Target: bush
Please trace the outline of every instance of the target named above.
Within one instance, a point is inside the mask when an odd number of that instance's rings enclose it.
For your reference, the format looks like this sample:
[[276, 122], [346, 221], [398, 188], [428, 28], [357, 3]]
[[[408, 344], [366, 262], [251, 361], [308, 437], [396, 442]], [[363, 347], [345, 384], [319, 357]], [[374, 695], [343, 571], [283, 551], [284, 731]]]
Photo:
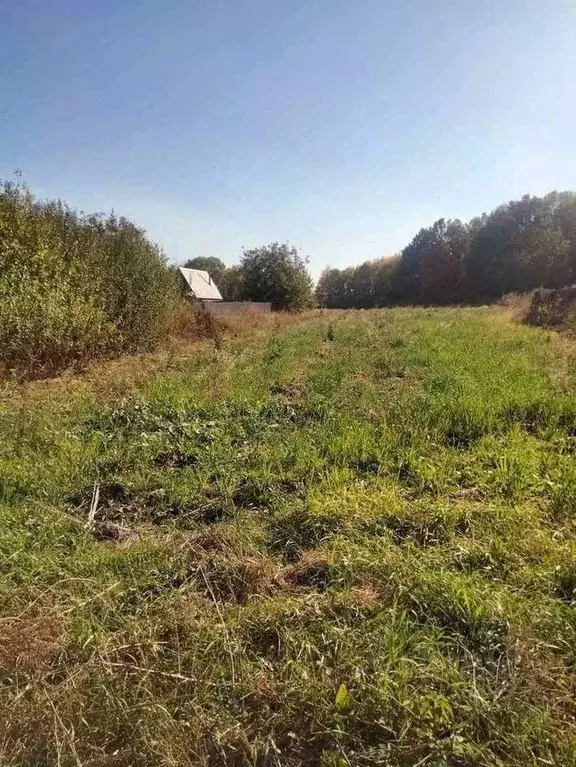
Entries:
[[24, 186], [5, 182], [0, 189], [0, 361], [12, 368], [30, 373], [51, 372], [74, 361], [106, 354], [148, 349], [164, 335], [175, 294], [175, 284], [160, 250], [147, 239], [144, 232], [126, 219], [113, 216], [78, 214], [60, 201], [39, 202]]
[[529, 310], [526, 317], [528, 323], [538, 326], [559, 329], [576, 329], [576, 285], [554, 290], [539, 289], [533, 292]]
[[296, 248], [276, 242], [266, 246], [244, 251], [242, 258], [241, 268], [246, 299], [252, 301], [270, 302], [274, 310], [300, 311], [313, 305], [312, 281], [306, 267], [307, 259], [301, 256]]

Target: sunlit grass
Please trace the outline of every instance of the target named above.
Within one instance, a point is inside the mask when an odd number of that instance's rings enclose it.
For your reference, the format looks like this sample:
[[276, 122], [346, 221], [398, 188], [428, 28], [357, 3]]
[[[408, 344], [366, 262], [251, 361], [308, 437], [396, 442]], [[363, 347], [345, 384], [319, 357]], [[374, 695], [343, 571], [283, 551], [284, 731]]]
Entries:
[[575, 344], [559, 336], [513, 323], [502, 310], [399, 309], [364, 312], [315, 312], [294, 321], [270, 321], [182, 355], [141, 359], [142, 376], [128, 360], [78, 380], [5, 388], [0, 419], [0, 720], [0, 763], [10, 765], [416, 765], [569, 765], [575, 762], [576, 447]]

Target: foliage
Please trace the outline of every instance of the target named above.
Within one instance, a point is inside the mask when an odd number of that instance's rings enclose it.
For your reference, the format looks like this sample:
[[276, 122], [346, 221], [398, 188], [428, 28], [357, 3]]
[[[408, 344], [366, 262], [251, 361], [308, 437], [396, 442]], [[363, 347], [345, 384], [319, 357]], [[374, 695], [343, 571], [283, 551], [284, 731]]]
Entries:
[[330, 268], [324, 269], [316, 287], [316, 299], [321, 306], [329, 308], [372, 308], [389, 304], [394, 302], [396, 285], [394, 281], [399, 261], [398, 257], [376, 259], [366, 262], [355, 268], [351, 267], [341, 270]]
[[[572, 192], [553, 192], [542, 198], [525, 196], [520, 200], [510, 202], [465, 224], [457, 220], [440, 219], [428, 228], [423, 228], [403, 250], [398, 260], [367, 262], [357, 267], [341, 270], [329, 269], [324, 272], [317, 287], [317, 297], [322, 306], [367, 308], [395, 304], [433, 304], [440, 305], [490, 302], [510, 292], [524, 292], [539, 287], [559, 287], [576, 282], [576, 194]], [[379, 272], [386, 263], [386, 279], [379, 284]]]
[[171, 359], [167, 368], [154, 368], [155, 355], [141, 356], [136, 367], [150, 372], [129, 390], [116, 362], [99, 364], [90, 389], [86, 377], [18, 386], [6, 382], [0, 392], [0, 557], [3, 563], [0, 609], [0, 754], [6, 765], [121, 765], [188, 767], [195, 765], [500, 765], [573, 764], [576, 739], [574, 716], [576, 445], [576, 341], [511, 321], [505, 309], [402, 309], [313, 313], [271, 317], [251, 335], [224, 338], [221, 349]]
[[150, 348], [162, 336], [174, 293], [174, 283], [159, 249], [147, 240], [143, 231], [123, 217], [79, 214], [59, 201], [40, 202], [23, 186], [6, 182], [0, 190], [0, 360], [9, 366], [37, 372], [53, 370], [72, 361], [109, 353]]
[[467, 228], [459, 221], [448, 221], [441, 219], [430, 228], [421, 230], [407, 247], [402, 251], [400, 263], [394, 278], [398, 294], [406, 303], [425, 303], [448, 304], [464, 302], [465, 290], [465, 259], [469, 243]]
[[270, 302], [273, 309], [299, 311], [312, 305], [312, 281], [306, 267], [307, 259], [301, 256], [296, 247], [275, 242], [268, 245], [243, 251], [241, 266], [245, 296], [247, 300]]
[[222, 296], [225, 301], [241, 301], [245, 300], [244, 282], [242, 269], [238, 266], [232, 266], [225, 269], [220, 275], [218, 285]]

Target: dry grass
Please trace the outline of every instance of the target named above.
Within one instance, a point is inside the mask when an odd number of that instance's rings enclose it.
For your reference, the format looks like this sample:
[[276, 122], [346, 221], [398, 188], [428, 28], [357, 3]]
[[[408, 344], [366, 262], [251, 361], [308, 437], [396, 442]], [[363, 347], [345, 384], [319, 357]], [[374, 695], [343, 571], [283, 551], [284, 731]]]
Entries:
[[46, 667], [56, 659], [63, 646], [63, 641], [65, 622], [62, 617], [48, 610], [41, 612], [35, 607], [31, 616], [29, 609], [21, 616], [10, 616], [0, 619], [0, 673], [12, 675], [20, 672], [29, 675], [35, 675], [42, 672]]
[[232, 313], [219, 315], [219, 319], [227, 330], [233, 334], [241, 335], [246, 333], [251, 334], [255, 331], [265, 330], [263, 331], [277, 330], [283, 327], [290, 326], [298, 323], [305, 319], [311, 319], [317, 316], [319, 310], [315, 310], [301, 313], [281, 312], [271, 312], [253, 311], [242, 313]]
[[516, 767], [573, 764], [576, 744], [574, 698], [576, 553], [573, 520], [576, 510], [574, 375], [569, 361], [576, 352], [574, 340], [511, 321], [505, 308], [306, 313], [298, 316], [235, 317], [219, 341], [178, 338], [173, 350], [90, 366], [78, 377], [4, 388], [0, 438], [0, 764], [12, 767], [36, 766], [233, 767], [414, 767]]
[[179, 309], [179, 317], [172, 323], [172, 331], [160, 348], [155, 351], [101, 360], [92, 360], [71, 367], [56, 376], [39, 380], [15, 380], [7, 369], [0, 368], [0, 406], [3, 401], [13, 407], [19, 403], [27, 405], [37, 400], [65, 401], [70, 399], [70, 393], [96, 395], [100, 400], [109, 401], [135, 391], [151, 377], [177, 371], [190, 362], [210, 357], [221, 348], [231, 344], [245, 343], [248, 338], [250, 344], [256, 343], [282, 328], [314, 320], [318, 312], [309, 312], [301, 314], [252, 312], [240, 315], [225, 315], [220, 318], [211, 318], [210, 323], [199, 322], [197, 313], [187, 304]]
[[526, 292], [522, 293], [511, 293], [506, 295], [500, 300], [500, 304], [506, 308], [514, 321], [523, 322], [526, 318], [530, 309], [532, 298], [532, 292]]

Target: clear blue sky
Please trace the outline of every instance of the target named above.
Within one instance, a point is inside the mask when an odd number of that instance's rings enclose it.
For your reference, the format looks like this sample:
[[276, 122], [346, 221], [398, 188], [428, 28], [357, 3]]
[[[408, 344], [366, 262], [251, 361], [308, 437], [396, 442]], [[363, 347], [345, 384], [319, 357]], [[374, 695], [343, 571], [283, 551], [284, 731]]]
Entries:
[[233, 264], [243, 247], [288, 239], [310, 254], [315, 277], [326, 264], [342, 266], [400, 250], [420, 227], [441, 216], [467, 218], [523, 194], [576, 187], [576, 5], [570, 0], [164, 0], [22, 0], [2, 5], [0, 28], [0, 176], [21, 169], [28, 184], [42, 196], [57, 196], [84, 210], [115, 210], [141, 223], [174, 261], [209, 253]]

